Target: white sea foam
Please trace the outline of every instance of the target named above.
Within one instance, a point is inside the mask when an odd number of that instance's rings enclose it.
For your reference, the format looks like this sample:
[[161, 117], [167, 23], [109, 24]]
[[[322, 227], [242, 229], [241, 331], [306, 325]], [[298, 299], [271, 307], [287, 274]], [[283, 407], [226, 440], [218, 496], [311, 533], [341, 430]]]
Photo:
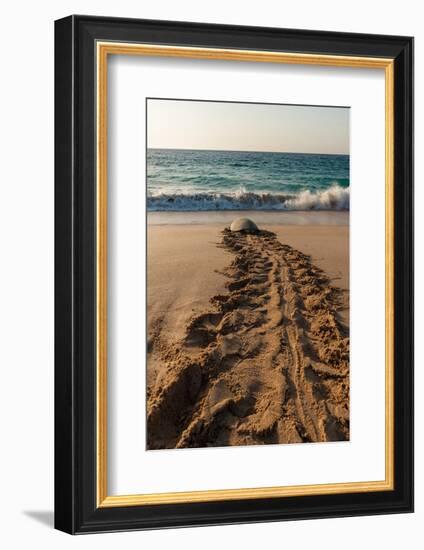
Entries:
[[312, 210], [349, 210], [349, 188], [345, 188], [335, 185], [325, 190], [313, 192], [306, 190], [299, 193], [284, 194], [262, 193], [247, 192], [243, 187], [232, 193], [228, 192], [224, 193], [203, 192], [195, 193], [164, 193], [148, 194], [147, 201], [148, 210], [153, 211], [203, 211], [226, 210], [295, 210], [299, 211]]
[[308, 190], [303, 191], [291, 199], [287, 200], [286, 207], [289, 210], [348, 210], [350, 195], [349, 188], [344, 188], [334, 184], [333, 186], [325, 190], [314, 193]]

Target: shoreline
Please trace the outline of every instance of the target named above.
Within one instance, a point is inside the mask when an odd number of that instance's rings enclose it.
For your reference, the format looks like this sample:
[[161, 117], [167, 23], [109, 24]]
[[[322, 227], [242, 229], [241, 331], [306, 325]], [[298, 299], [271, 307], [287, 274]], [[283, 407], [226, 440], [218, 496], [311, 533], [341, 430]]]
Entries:
[[242, 217], [248, 217], [253, 219], [257, 224], [264, 225], [314, 225], [349, 226], [349, 211], [332, 211], [320, 210], [298, 211], [260, 210], [223, 210], [219, 211], [147, 211], [146, 220], [148, 226], [159, 225], [201, 225], [230, 224], [235, 218]]

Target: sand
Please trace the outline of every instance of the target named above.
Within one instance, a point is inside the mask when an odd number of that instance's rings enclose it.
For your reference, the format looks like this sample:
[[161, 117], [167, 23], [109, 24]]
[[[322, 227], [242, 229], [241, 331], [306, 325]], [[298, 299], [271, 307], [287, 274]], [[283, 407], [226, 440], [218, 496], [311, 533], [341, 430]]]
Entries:
[[[260, 233], [255, 235], [223, 232], [226, 223], [193, 224], [150, 224], [148, 234], [148, 449], [349, 440], [348, 260], [349, 256], [347, 216], [326, 224], [316, 223], [317, 217], [309, 218], [314, 224], [275, 223], [275, 219], [263, 218]], [[324, 216], [317, 221], [330, 221]]]

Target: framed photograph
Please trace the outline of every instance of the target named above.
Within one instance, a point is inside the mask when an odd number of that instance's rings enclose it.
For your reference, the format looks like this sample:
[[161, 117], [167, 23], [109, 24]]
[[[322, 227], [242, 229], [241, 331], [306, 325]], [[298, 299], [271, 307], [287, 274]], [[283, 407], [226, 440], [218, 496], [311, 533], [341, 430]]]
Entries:
[[110, 531], [409, 512], [413, 511], [413, 38], [404, 37], [77, 16], [70, 16], [55, 23], [55, 528], [74, 534]]

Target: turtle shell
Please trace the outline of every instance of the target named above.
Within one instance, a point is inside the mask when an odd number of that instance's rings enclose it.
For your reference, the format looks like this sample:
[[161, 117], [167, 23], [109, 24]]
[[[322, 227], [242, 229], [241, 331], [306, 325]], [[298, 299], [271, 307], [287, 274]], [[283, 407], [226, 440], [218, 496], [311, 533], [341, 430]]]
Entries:
[[259, 231], [257, 226], [251, 219], [247, 218], [238, 218], [231, 223], [230, 230], [233, 232], [243, 231], [250, 232], [255, 232]]

